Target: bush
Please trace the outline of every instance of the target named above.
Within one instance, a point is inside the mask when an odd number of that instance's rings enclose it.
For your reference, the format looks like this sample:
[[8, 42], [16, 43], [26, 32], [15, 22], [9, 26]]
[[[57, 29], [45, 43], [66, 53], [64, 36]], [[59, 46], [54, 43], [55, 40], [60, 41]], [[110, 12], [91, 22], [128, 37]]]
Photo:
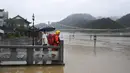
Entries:
[[10, 33], [6, 35], [8, 36], [6, 37], [11, 38], [15, 38], [14, 34]]
[[20, 37], [21, 35], [19, 33], [15, 33], [15, 37]]
[[8, 35], [7, 33], [7, 38], [13, 38], [20, 37], [22, 36], [18, 33], [9, 33]]

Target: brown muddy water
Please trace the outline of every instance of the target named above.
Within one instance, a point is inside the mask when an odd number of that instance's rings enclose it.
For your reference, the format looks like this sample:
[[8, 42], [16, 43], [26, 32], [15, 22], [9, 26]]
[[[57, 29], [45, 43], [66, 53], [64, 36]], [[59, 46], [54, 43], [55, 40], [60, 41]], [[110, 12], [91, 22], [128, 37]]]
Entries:
[[96, 54], [94, 53], [93, 40], [90, 40], [90, 37], [85, 34], [80, 34], [76, 33], [74, 39], [71, 35], [69, 39], [69, 37], [70, 33], [64, 33], [62, 36], [62, 37], [65, 41], [64, 50], [65, 50], [64, 57], [65, 66], [35, 66], [17, 67], [1, 67], [0, 69], [0, 73], [130, 73], [130, 38], [128, 37], [97, 37], [96, 48]]

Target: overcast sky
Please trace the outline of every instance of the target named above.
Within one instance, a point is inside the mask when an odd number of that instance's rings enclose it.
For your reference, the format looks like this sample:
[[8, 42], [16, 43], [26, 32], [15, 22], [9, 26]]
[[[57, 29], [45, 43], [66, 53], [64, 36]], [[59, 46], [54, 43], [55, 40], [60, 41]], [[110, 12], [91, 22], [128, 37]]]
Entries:
[[13, 17], [19, 14], [20, 15], [25, 18], [26, 18], [30, 21], [32, 21], [32, 15], [34, 12], [36, 20], [35, 21], [36, 25], [38, 23], [43, 23], [43, 22], [47, 23], [47, 21], [52, 21], [50, 22], [57, 21], [58, 21], [62, 19], [71, 14], [76, 13], [87, 13], [92, 15], [96, 17], [101, 16], [106, 16], [104, 17], [113, 16], [119, 16], [126, 15], [124, 14], [130, 13], [130, 0], [0, 0], [0, 7], [5, 9], [5, 10], [9, 12], [9, 17]]

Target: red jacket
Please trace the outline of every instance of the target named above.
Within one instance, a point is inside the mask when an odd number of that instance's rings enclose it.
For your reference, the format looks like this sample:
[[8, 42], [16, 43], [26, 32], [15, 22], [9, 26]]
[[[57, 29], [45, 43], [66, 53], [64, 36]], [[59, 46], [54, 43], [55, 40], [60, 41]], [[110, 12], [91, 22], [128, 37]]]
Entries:
[[[55, 40], [53, 46], [59, 46], [60, 42], [60, 38], [58, 34], [57, 36], [56, 33], [54, 37]], [[52, 48], [53, 51], [57, 50], [55, 49], [57, 48]]]

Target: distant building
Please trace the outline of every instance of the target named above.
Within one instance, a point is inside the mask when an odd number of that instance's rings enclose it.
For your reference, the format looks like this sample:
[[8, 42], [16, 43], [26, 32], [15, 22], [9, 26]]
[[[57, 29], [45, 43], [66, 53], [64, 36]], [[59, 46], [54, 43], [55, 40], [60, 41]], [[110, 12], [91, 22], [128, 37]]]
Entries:
[[4, 32], [1, 28], [0, 31], [0, 41], [2, 39]]
[[19, 15], [16, 16], [10, 19], [9, 27], [12, 27], [14, 31], [15, 31], [22, 35], [27, 35], [28, 34], [29, 26], [29, 24], [32, 22], [30, 22], [26, 19], [25, 19]]
[[5, 34], [12, 33], [18, 33], [22, 35], [24, 35], [29, 34], [27, 32], [29, 29], [29, 24], [32, 22], [30, 22], [26, 19], [25, 19], [19, 15], [16, 16], [12, 18], [10, 18], [5, 21], [6, 23], [6, 25], [0, 28], [3, 29], [5, 32]]
[[25, 19], [19, 15], [16, 16], [10, 19], [9, 20], [8, 26], [10, 27], [19, 28], [29, 28], [29, 24], [32, 23], [26, 20], [28, 19]]
[[2, 26], [6, 24], [5, 20], [8, 19], [8, 12], [5, 12], [4, 9], [0, 9], [0, 26]]
[[29, 24], [32, 22], [30, 22], [26, 19], [25, 19], [19, 15], [16, 16], [12, 18], [8, 18], [8, 11], [7, 13], [4, 9], [0, 9], [0, 29], [4, 30], [4, 34], [13, 33], [19, 33], [21, 35], [27, 35], [28, 34], [29, 26]]

